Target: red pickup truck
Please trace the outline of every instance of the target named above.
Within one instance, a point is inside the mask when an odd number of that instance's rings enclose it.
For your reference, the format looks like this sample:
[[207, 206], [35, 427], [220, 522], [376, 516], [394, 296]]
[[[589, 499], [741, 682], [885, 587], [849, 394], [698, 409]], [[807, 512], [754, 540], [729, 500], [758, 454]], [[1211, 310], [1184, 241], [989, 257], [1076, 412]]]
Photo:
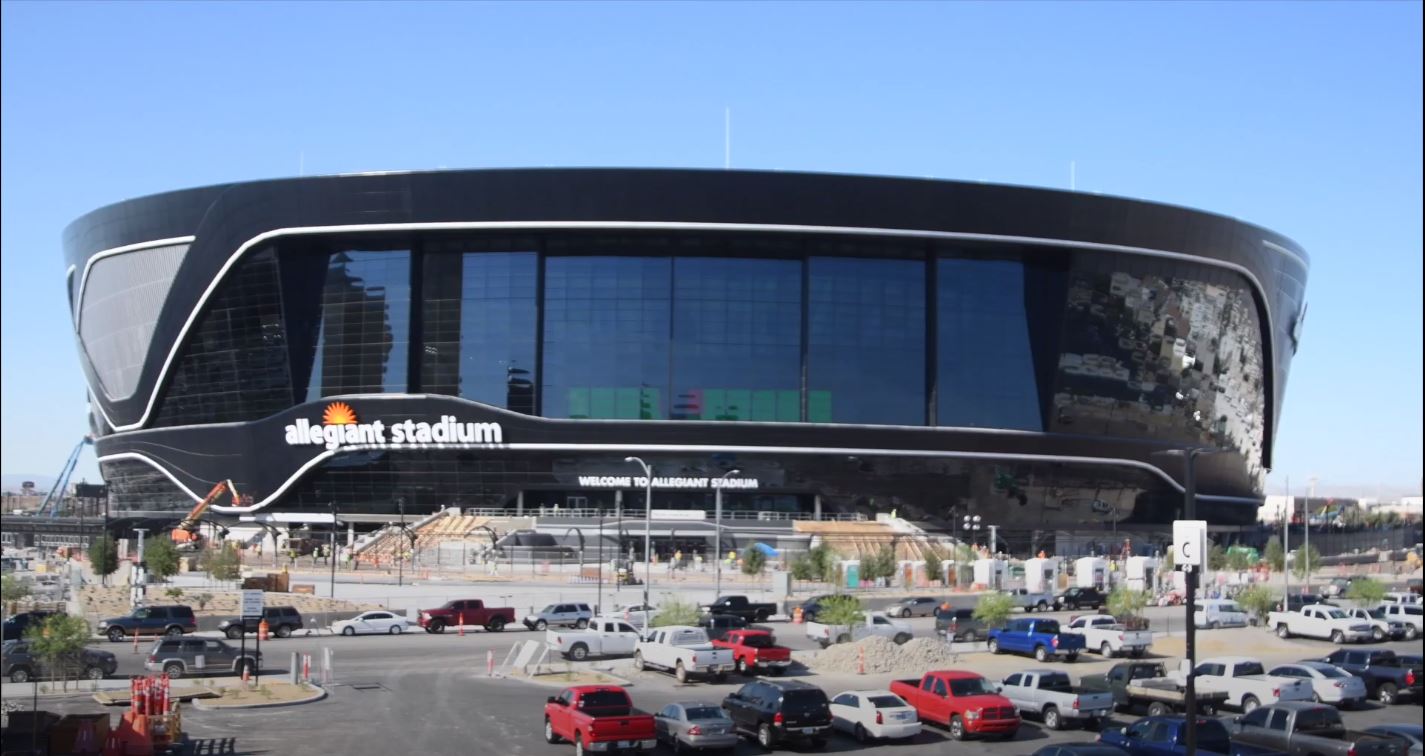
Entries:
[[547, 743], [556, 743], [566, 740], [574, 742], [576, 756], [582, 756], [586, 752], [628, 752], [643, 753], [653, 750], [657, 743], [654, 716], [635, 710], [631, 700], [623, 688], [616, 686], [575, 686], [563, 690], [559, 695], [548, 697], [544, 710], [544, 736]]
[[992, 735], [1004, 740], [1012, 739], [1020, 726], [1021, 719], [1013, 703], [997, 693], [994, 686], [981, 676], [972, 672], [948, 670], [926, 672], [921, 679], [896, 680], [891, 682], [889, 689], [915, 708], [920, 720], [947, 726], [953, 740], [963, 740], [972, 735]]
[[449, 601], [440, 608], [419, 610], [418, 624], [429, 633], [442, 633], [448, 627], [473, 626], [483, 626], [486, 631], [499, 632], [515, 621], [515, 613], [513, 608], [490, 608], [485, 606], [482, 600], [474, 599]]
[[770, 631], [751, 629], [729, 631], [723, 638], [711, 641], [715, 647], [733, 650], [735, 669], [739, 675], [757, 674], [761, 668], [770, 670], [773, 675], [782, 675], [791, 663], [791, 650], [776, 644], [775, 637]]

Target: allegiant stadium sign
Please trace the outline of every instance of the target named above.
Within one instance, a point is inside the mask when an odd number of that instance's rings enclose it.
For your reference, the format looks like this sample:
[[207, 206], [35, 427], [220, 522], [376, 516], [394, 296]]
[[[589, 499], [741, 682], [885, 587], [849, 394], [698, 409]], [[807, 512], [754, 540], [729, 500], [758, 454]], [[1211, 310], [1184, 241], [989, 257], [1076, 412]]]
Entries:
[[419, 422], [410, 419], [389, 424], [379, 420], [367, 423], [360, 423], [351, 407], [343, 402], [333, 402], [327, 406], [320, 424], [315, 424], [304, 418], [300, 418], [285, 427], [285, 439], [287, 444], [295, 446], [324, 446], [330, 451], [347, 444], [379, 446], [402, 445], [494, 444], [504, 443], [500, 423], [459, 422], [454, 415], [443, 415], [437, 423]]

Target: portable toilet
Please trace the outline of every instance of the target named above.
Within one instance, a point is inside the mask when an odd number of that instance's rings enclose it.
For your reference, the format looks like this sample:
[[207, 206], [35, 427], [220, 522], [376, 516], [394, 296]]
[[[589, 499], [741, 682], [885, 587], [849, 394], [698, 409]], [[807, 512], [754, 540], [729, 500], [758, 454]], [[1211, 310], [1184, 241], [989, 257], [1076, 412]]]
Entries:
[[1055, 577], [1059, 570], [1059, 563], [1057, 558], [1049, 557], [1035, 557], [1024, 561], [1026, 589], [1032, 593], [1056, 593]]
[[1107, 561], [1097, 557], [1082, 557], [1075, 562], [1076, 576], [1076, 586], [1083, 588], [1093, 587], [1102, 589], [1106, 588], [1107, 578]]
[[979, 559], [974, 562], [974, 583], [981, 585], [997, 588], [1002, 585], [1005, 574], [1005, 561], [997, 559]]
[[845, 587], [850, 589], [860, 588], [860, 560], [844, 560], [842, 563], [843, 573], [845, 580]]
[[1143, 556], [1133, 556], [1128, 558], [1126, 566], [1127, 585], [1131, 590], [1142, 591], [1152, 591], [1156, 586], [1156, 575], [1158, 564], [1157, 558]]

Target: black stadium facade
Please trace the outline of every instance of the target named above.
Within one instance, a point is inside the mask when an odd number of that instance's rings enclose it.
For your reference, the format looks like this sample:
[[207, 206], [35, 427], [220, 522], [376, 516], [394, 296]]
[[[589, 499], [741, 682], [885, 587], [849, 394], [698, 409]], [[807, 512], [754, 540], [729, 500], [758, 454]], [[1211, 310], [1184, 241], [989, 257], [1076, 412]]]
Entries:
[[1220, 526], [1254, 522], [1303, 312], [1308, 257], [1291, 239], [1231, 218], [1141, 201], [1018, 187], [894, 178], [731, 171], [574, 169], [373, 174], [254, 182], [179, 191], [112, 204], [76, 220], [64, 235], [69, 291], [101, 468], [116, 513], [184, 513], [218, 481], [231, 480], [245, 497], [214, 508], [227, 518], [281, 513], [288, 521], [329, 512], [418, 515], [449, 506], [508, 509], [641, 507], [645, 480], [632, 454], [652, 464], [657, 509], [709, 509], [720, 486], [725, 508], [789, 514], [891, 512], [942, 528], [970, 513], [1012, 530], [1160, 528], [1181, 511], [1182, 460], [1163, 451], [1204, 446], [1223, 451], [1198, 460], [1199, 515]]

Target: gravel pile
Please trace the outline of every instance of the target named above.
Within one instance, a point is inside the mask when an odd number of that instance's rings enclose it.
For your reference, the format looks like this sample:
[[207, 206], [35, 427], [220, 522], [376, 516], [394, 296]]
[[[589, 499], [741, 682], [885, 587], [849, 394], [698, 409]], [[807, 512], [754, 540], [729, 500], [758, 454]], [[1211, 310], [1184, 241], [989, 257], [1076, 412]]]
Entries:
[[825, 673], [840, 674], [857, 674], [860, 655], [864, 649], [865, 672], [869, 674], [890, 674], [918, 675], [928, 670], [951, 666], [954, 662], [954, 656], [940, 640], [928, 638], [916, 638], [899, 647], [885, 637], [874, 636], [851, 643], [834, 645], [816, 655], [809, 663], [812, 668]]

